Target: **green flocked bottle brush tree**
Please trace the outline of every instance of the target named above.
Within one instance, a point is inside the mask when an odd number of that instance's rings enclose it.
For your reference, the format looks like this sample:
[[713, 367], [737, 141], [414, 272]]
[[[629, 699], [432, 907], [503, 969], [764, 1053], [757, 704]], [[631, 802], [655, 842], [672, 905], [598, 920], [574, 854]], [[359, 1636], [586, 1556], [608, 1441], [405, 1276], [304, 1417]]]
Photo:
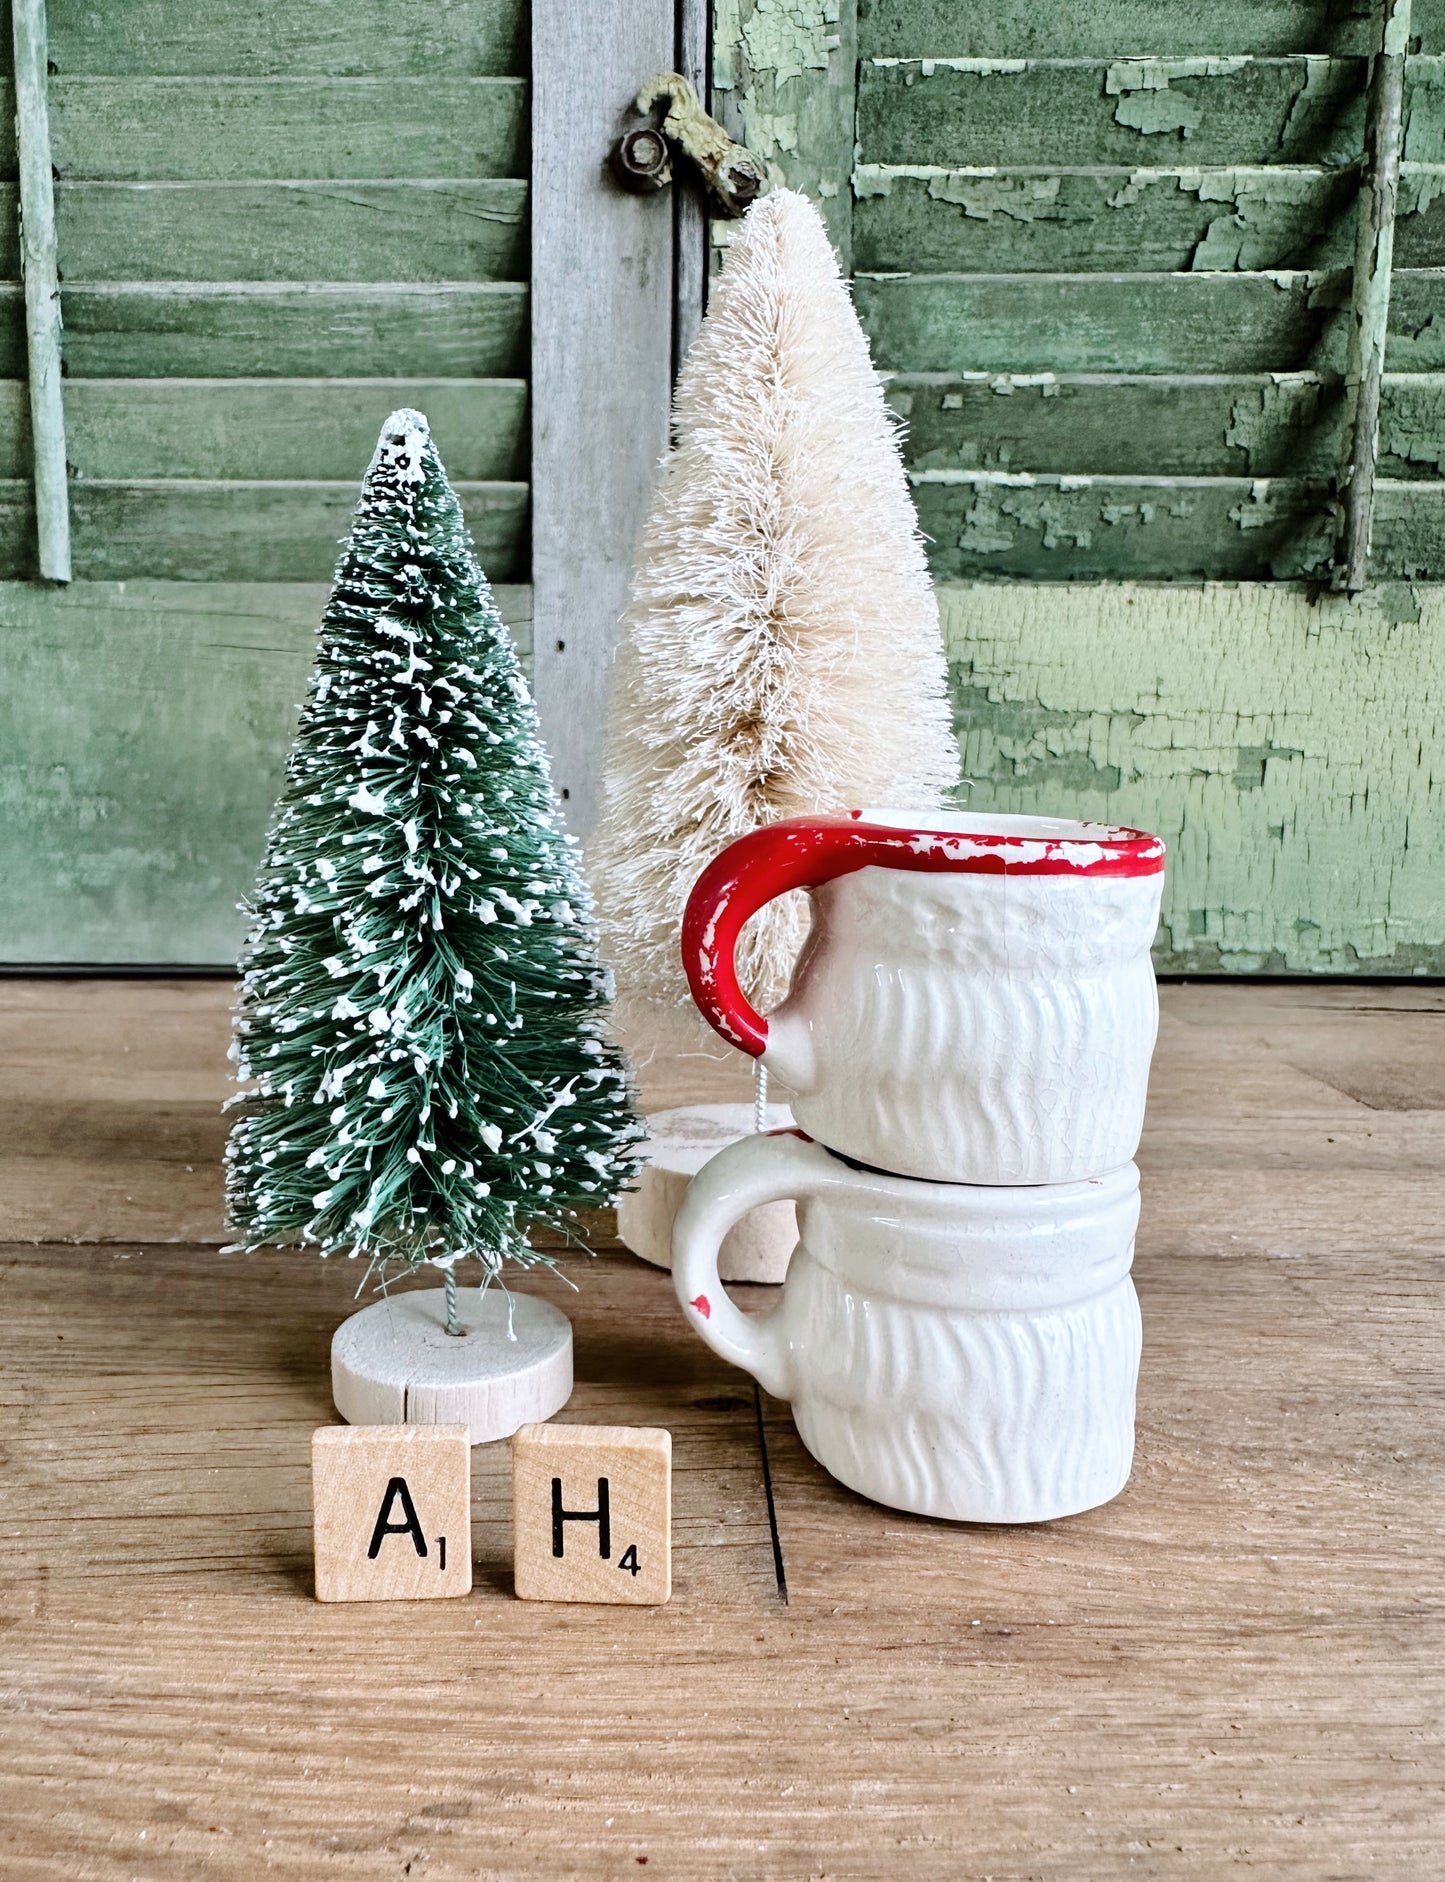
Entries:
[[639, 1133], [621, 1061], [602, 1036], [607, 995], [574, 842], [564, 831], [533, 704], [422, 415], [403, 409], [388, 418], [367, 476], [322, 622], [316, 663], [254, 897], [232, 1053], [243, 1085], [227, 1151], [229, 1211], [242, 1248], [300, 1242], [325, 1255], [363, 1256], [381, 1283], [430, 1261], [445, 1273], [447, 1331], [457, 1332], [455, 1266], [475, 1259], [484, 1287], [506, 1262], [550, 1262], [525, 1239], [533, 1223], [577, 1237], [576, 1208], [607, 1203], [634, 1173]]

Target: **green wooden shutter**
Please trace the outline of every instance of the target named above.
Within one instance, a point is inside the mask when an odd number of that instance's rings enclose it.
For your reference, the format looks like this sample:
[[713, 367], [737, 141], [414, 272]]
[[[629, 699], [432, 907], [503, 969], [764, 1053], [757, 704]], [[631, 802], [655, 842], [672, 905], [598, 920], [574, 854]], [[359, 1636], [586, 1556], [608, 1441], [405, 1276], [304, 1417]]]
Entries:
[[[942, 577], [1278, 579], [1327, 576], [1334, 544], [1331, 481], [1344, 455], [1341, 398], [1367, 61], [1359, 55], [1368, 17], [1333, 52], [1311, 37], [1285, 52], [1250, 49], [1250, 8], [1157, 9], [1150, 39], [1101, 45], [1098, 18], [1056, 14], [1051, 56], [1001, 57], [991, 9], [877, 6], [861, 28], [854, 250], [861, 302], [912, 422], [919, 503]], [[1411, 61], [1392, 333], [1410, 348], [1410, 378], [1392, 373], [1384, 403], [1375, 567], [1380, 578], [1445, 575], [1445, 483], [1420, 479], [1419, 440], [1445, 428], [1445, 381], [1417, 375], [1445, 364], [1445, 340], [1430, 334], [1445, 256], [1445, 177], [1434, 164], [1445, 119], [1445, 62], [1428, 55]], [[1223, 32], [1224, 52], [1200, 41]]]
[[1318, 595], [1334, 549], [1333, 481], [1343, 459], [1342, 386], [1371, 8], [1304, 0], [1217, 0], [1188, 8], [1147, 0], [1047, 9], [1007, 0], [860, 0], [808, 15], [774, 0], [727, 0], [713, 79], [731, 99], [733, 128], [825, 209], [894, 403], [908, 421], [908, 463], [943, 607], [971, 803], [1002, 810], [1072, 809], [1160, 829], [1173, 849], [1159, 964], [1180, 970], [1424, 972], [1445, 969], [1445, 862], [1440, 848], [1445, 602], [1445, 362], [1445, 4], [1416, 0], [1385, 386], [1372, 589], [1356, 603]]
[[[249, 887], [336, 550], [382, 419], [398, 403], [426, 410], [500, 599], [525, 643], [528, 613], [527, 238], [527, 24], [524, 0], [335, 0], [302, 8], [265, 0], [131, 0], [117, 7], [49, 0], [50, 102], [62, 295], [74, 582], [67, 590], [36, 585], [22, 317], [17, 289], [7, 289], [0, 399], [0, 627], [4, 652], [0, 958], [21, 962], [228, 962], [240, 931], [233, 905]], [[18, 276], [13, 208], [0, 269]], [[0, 159], [15, 175], [8, 110]]]

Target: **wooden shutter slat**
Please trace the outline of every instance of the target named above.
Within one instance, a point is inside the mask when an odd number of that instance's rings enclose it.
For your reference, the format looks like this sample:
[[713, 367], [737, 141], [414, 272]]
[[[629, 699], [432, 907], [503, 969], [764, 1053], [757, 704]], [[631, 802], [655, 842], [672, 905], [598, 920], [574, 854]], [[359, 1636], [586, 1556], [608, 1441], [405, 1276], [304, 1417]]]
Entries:
[[1169, 579], [1267, 580], [1318, 575], [1328, 568], [1335, 532], [1327, 514], [1329, 480], [1071, 476], [1027, 478], [988, 472], [922, 471], [911, 479], [921, 527], [931, 540], [930, 565], [936, 580], [949, 581], [988, 576], [1035, 580]]
[[[1372, 50], [1369, 7], [1340, 5], [1340, 0], [1195, 0], [1189, 5], [1165, 6], [1158, 0], [1108, 0], [1107, 4], [1041, 7], [1031, 0], [861, 0], [858, 41], [863, 57], [923, 55], [999, 59], [1068, 55], [1112, 59], [1128, 54], [1173, 56], [1327, 54], [1361, 57]], [[1416, 0], [1413, 28], [1427, 54], [1445, 52], [1445, 0]]]
[[1348, 301], [1349, 270], [1322, 273], [1234, 274], [1124, 274], [1113, 273], [857, 276], [854, 295], [873, 342], [875, 361], [885, 371], [1031, 371], [1244, 372], [1343, 369], [1344, 343], [1341, 309]]
[[[356, 481], [131, 480], [106, 482], [77, 480], [72, 487], [76, 573], [85, 579], [170, 578], [194, 581], [325, 581], [334, 570], [337, 544], [349, 526], [359, 490]], [[523, 483], [459, 483], [455, 486], [485, 569], [498, 581], [513, 581], [526, 573], [527, 484]]]
[[1282, 58], [988, 60], [962, 64], [931, 58], [862, 63], [859, 74], [858, 133], [860, 147], [869, 162], [983, 164], [1001, 158], [1016, 164], [1317, 164], [1350, 165], [1358, 159], [1362, 134], [1366, 61], [1299, 56]]
[[471, 181], [275, 181], [236, 183], [62, 183], [57, 190], [57, 215], [68, 283], [116, 280], [386, 282], [525, 280], [527, 271], [527, 184], [518, 178]]
[[88, 479], [164, 478], [215, 480], [317, 479], [356, 483], [385, 417], [400, 404], [425, 409], [436, 432], [447, 440], [447, 466], [455, 482], [517, 481], [525, 477], [527, 464], [527, 385], [522, 379], [70, 379], [67, 383], [68, 450], [76, 475]]
[[[983, 468], [1061, 474], [1331, 477], [1340, 461], [1344, 412], [1343, 385], [1338, 375], [1282, 375], [980, 374], [897, 374], [888, 381], [888, 400], [907, 421], [910, 464], [918, 470]], [[1379, 465], [1382, 477], [1413, 481], [1445, 470], [1445, 374], [1387, 374], [1382, 389]]]
[[[92, 286], [66, 286], [66, 352], [72, 375], [99, 377], [472, 377], [516, 376], [527, 370], [527, 288], [521, 283], [361, 284], [134, 282]], [[0, 320], [0, 367], [5, 363], [5, 326]]]
[[[855, 173], [854, 264], [860, 272], [1004, 272], [1277, 270], [1343, 265], [1352, 260], [1353, 240], [1348, 221], [1357, 187], [1353, 172], [1313, 168], [1121, 169], [896, 167], [866, 164]], [[1431, 217], [1428, 255], [1445, 260], [1445, 216]]]
[[204, 5], [179, 4], [177, 0], [125, 0], [123, 5], [96, 5], [94, 0], [50, 0], [52, 53], [61, 74], [136, 75], [364, 76], [429, 78], [436, 73], [508, 76], [528, 69], [526, 0], [325, 0], [325, 4], [269, 4], [261, 0], [204, 0]]
[[[375, 179], [525, 177], [527, 154], [527, 80], [520, 78], [295, 78], [74, 77], [63, 74], [51, 80], [54, 158], [66, 181], [251, 180], [266, 177]], [[6, 145], [0, 140], [0, 166], [6, 161]]]

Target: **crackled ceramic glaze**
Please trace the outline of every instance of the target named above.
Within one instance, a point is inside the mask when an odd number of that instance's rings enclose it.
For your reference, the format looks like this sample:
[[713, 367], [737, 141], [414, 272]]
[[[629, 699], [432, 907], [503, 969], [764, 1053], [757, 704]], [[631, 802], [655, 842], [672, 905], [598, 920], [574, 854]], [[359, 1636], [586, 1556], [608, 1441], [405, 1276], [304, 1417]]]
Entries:
[[[1073, 1182], [1128, 1163], [1138, 1147], [1158, 1003], [1150, 955], [1161, 901], [1165, 847], [1146, 833], [1046, 818], [938, 815], [922, 826], [907, 813], [871, 812], [773, 825], [730, 845], [697, 883], [684, 925], [684, 960], [699, 1007], [725, 1039], [756, 1056], [793, 1091], [795, 1119], [814, 1138], [862, 1162], [900, 1174], [966, 1184], [1028, 1185]], [[785, 1002], [765, 1019], [751, 1009], [737, 985], [731, 954], [742, 923], [772, 896], [797, 887], [812, 895], [814, 923]]]
[[[673, 1269], [678, 1295], [695, 1330], [720, 1355], [750, 1372], [768, 1391], [789, 1400], [804, 1446], [840, 1482], [890, 1507], [948, 1519], [1006, 1523], [1046, 1520], [1091, 1508], [1117, 1495], [1131, 1472], [1141, 1327], [1130, 1271], [1138, 1212], [1138, 1173], [1132, 1164], [1092, 1181], [1028, 1189], [929, 1183], [859, 1171], [797, 1133], [747, 1139], [719, 1153], [694, 1180], [674, 1228]], [[728, 1229], [748, 1210], [780, 1197], [797, 1199], [800, 1237], [778, 1307], [763, 1315], [743, 1315], [717, 1280], [717, 1251]]]

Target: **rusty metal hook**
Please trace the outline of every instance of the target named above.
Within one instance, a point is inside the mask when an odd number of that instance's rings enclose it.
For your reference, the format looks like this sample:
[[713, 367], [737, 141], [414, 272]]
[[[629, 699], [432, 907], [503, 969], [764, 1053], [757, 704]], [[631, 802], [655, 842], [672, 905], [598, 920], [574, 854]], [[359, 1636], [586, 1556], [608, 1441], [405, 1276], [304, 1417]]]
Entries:
[[657, 73], [646, 82], [636, 96], [634, 110], [650, 119], [665, 100], [667, 108], [660, 125], [650, 123], [627, 130], [617, 139], [610, 157], [613, 173], [621, 186], [635, 193], [648, 193], [664, 189], [672, 180], [672, 152], [681, 152], [696, 168], [717, 214], [732, 218], [742, 215], [762, 190], [766, 179], [762, 164], [746, 148], [736, 143], [716, 120], [704, 111], [693, 86], [683, 75], [670, 71]]

